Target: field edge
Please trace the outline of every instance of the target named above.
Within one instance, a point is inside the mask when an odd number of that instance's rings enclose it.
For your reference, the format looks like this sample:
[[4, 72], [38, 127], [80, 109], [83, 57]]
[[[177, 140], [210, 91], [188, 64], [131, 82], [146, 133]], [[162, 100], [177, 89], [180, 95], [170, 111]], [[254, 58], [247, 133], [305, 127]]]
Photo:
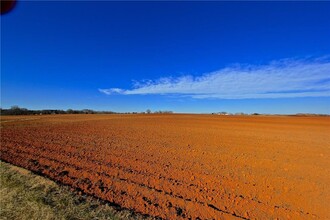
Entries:
[[149, 219], [155, 219], [147, 216], [128, 210], [95, 197], [88, 195], [56, 182], [44, 176], [36, 174], [35, 172], [25, 169], [0, 159], [0, 215], [1, 219], [76, 219], [104, 219], [115, 220], [130, 219], [134, 220]]

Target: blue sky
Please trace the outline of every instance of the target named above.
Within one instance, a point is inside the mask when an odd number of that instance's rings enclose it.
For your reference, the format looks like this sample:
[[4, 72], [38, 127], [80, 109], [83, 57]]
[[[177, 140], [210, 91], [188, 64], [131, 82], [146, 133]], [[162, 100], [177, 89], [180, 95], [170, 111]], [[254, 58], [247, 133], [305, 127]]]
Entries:
[[289, 113], [305, 112], [310, 113], [330, 113], [330, 2], [108, 2], [20, 1], [11, 13], [1, 16], [1, 107], [6, 108], [15, 105], [32, 109], [89, 109], [121, 111], [172, 110], [176, 112], [190, 112], [197, 113], [226, 111], [230, 112]]

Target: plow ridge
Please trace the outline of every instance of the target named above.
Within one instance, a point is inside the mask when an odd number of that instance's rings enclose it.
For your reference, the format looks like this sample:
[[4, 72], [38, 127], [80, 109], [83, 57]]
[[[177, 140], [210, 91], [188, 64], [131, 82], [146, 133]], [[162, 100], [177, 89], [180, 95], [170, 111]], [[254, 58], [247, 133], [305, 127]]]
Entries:
[[[225, 164], [225, 159], [213, 159], [212, 154], [200, 154], [204, 150], [194, 150], [192, 145], [187, 144], [190, 154], [197, 158], [190, 163], [190, 159], [178, 160], [181, 155], [177, 153], [171, 158], [169, 152], [185, 152], [185, 148], [180, 146], [175, 149], [159, 148], [158, 152], [151, 148], [146, 152], [142, 149], [162, 143], [170, 144], [172, 140], [167, 141], [158, 141], [153, 144], [144, 141], [144, 134], [139, 134], [141, 138], [136, 140], [127, 140], [124, 134], [120, 133], [115, 140], [102, 138], [98, 141], [85, 134], [79, 135], [64, 135], [57, 137], [53, 130], [62, 130], [61, 124], [55, 124], [53, 128], [45, 131], [42, 127], [36, 127], [32, 130], [23, 127], [17, 128], [9, 126], [2, 132], [1, 160], [23, 167], [81, 192], [101, 199], [125, 208], [162, 219], [230, 219], [234, 218], [243, 219], [268, 218], [304, 218], [319, 217], [315, 212], [309, 211], [293, 205], [288, 205], [271, 200], [266, 200], [266, 196], [259, 196], [260, 192], [266, 193], [271, 192], [267, 182], [258, 184], [252, 179], [244, 179], [238, 176], [234, 172], [226, 170], [229, 166]], [[245, 169], [245, 164], [239, 161], [239, 157], [235, 156], [237, 173]], [[68, 123], [66, 128], [84, 133], [81, 127]], [[93, 143], [93, 147], [86, 146], [83, 142], [79, 142], [80, 138], [85, 138], [87, 143]], [[135, 141], [140, 142], [135, 147], [126, 143]], [[204, 161], [203, 157], [209, 157], [210, 161]], [[96, 121], [104, 126], [103, 121]], [[219, 169], [214, 168], [219, 163]], [[79, 123], [83, 125], [90, 122]], [[119, 129], [122, 133], [125, 129]], [[63, 140], [63, 136], [69, 137]], [[116, 145], [122, 141], [122, 145]], [[192, 167], [198, 168], [194, 171]]]

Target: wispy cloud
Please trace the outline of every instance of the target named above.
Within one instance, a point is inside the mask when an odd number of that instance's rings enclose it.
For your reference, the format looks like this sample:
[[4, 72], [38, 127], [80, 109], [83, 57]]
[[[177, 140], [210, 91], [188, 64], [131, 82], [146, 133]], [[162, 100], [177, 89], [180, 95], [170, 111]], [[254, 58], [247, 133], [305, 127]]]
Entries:
[[139, 82], [135, 82], [130, 89], [113, 88], [107, 89], [99, 89], [100, 92], [109, 95], [115, 94], [128, 95], [144, 95], [153, 94], [182, 96], [186, 96], [198, 99], [212, 98], [225, 99], [267, 98], [309, 97], [321, 97], [330, 96], [330, 61], [326, 59], [301, 60], [287, 59], [286, 60], [274, 61], [266, 65], [237, 65], [229, 67], [195, 77], [189, 75], [178, 77], [166, 77], [155, 80], [146, 80]]

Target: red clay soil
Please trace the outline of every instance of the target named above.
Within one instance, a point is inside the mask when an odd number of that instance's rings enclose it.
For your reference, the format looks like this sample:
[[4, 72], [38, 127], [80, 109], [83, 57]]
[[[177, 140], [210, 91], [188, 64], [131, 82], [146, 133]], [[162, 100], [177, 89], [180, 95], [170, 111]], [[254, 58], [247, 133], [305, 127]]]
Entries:
[[58, 116], [35, 116], [1, 117], [1, 159], [11, 163], [31, 170], [89, 194], [138, 212], [166, 219], [232, 219], [236, 218], [247, 219], [309, 219], [313, 218], [330, 219], [329, 208], [330, 196], [330, 117], [254, 116], [179, 115], [62, 115]]

